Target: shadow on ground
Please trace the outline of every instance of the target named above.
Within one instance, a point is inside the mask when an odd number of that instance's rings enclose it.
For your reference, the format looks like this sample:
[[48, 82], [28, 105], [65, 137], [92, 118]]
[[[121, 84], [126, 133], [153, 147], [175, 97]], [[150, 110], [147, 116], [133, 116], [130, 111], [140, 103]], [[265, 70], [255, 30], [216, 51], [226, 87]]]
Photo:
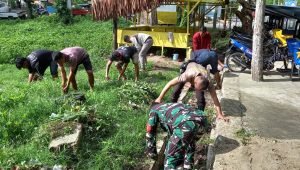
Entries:
[[226, 116], [232, 116], [239, 117], [244, 116], [244, 114], [247, 110], [246, 108], [240, 101], [232, 99], [224, 98], [221, 99], [221, 104], [223, 109], [223, 113], [224, 112]]
[[224, 154], [230, 152], [235, 149], [239, 147], [240, 146], [239, 142], [233, 139], [220, 135], [216, 138], [215, 143], [215, 154]]

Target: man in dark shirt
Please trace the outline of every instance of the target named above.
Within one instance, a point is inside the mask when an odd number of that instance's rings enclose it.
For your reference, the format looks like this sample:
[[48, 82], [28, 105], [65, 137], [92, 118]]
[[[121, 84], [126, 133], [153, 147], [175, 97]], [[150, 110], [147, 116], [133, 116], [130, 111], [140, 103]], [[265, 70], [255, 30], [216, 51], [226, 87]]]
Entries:
[[37, 80], [37, 79], [39, 76], [43, 76], [46, 69], [50, 66], [50, 71], [53, 78], [57, 78], [58, 73], [57, 71], [58, 67], [56, 62], [54, 61], [52, 56], [53, 52], [54, 51], [44, 50], [38, 50], [34, 51], [29, 55], [25, 58], [24, 57], [20, 57], [16, 58], [15, 63], [17, 68], [19, 69], [24, 68], [28, 69], [29, 73], [28, 82], [32, 82], [33, 80]]
[[221, 62], [222, 61], [219, 61], [217, 53], [214, 51], [213, 51], [206, 49], [200, 49], [202, 50], [197, 50], [192, 52], [191, 56], [191, 60], [201, 65], [206, 68], [208, 66], [206, 65], [211, 65], [211, 69], [210, 71], [213, 75], [214, 73], [214, 79], [215, 79], [217, 84], [216, 88], [219, 89], [221, 88], [220, 77], [219, 71], [218, 68], [218, 64], [223, 65]]
[[119, 80], [120, 80], [122, 76], [125, 81], [126, 79], [126, 77], [124, 73], [131, 59], [134, 65], [135, 69], [135, 81], [137, 81], [139, 76], [139, 67], [138, 63], [139, 63], [137, 50], [136, 47], [132, 46], [127, 47], [123, 46], [122, 46], [113, 52], [108, 61], [106, 65], [106, 80], [108, 80], [110, 79], [109, 74], [109, 70], [111, 65], [113, 61], [116, 61], [116, 68], [118, 69], [119, 73], [118, 81]]

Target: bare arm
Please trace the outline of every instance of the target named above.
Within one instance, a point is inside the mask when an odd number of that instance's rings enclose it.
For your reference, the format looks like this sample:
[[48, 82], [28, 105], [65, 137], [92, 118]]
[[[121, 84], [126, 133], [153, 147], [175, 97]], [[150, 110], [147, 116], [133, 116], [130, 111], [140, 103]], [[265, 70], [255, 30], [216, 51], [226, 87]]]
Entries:
[[119, 77], [118, 78], [119, 81], [122, 76], [125, 80], [126, 78], [124, 75], [125, 70], [127, 69], [128, 63], [124, 63], [122, 70], [120, 73]]
[[109, 80], [110, 78], [108, 74], [109, 74], [109, 72], [112, 62], [113, 61], [109, 60], [108, 61], [106, 65], [106, 72], [105, 76], [106, 80]]
[[162, 100], [165, 95], [171, 87], [179, 83], [178, 77], [177, 77], [173, 79], [167, 83], [160, 94], [160, 96], [154, 101], [160, 103], [161, 103]]
[[214, 78], [217, 84], [217, 89], [221, 89], [221, 78], [219, 72], [217, 72], [214, 74]]
[[68, 90], [70, 85], [71, 84], [69, 83], [75, 79], [75, 75], [74, 70], [71, 66], [70, 71], [70, 73], [69, 73], [66, 85], [63, 87], [63, 91], [66, 93]]
[[33, 73], [29, 73], [28, 79], [28, 83], [31, 83], [33, 81], [34, 75]]
[[63, 89], [65, 87], [67, 79], [66, 74], [65, 67], [64, 69], [64, 64], [63, 63], [59, 63], [58, 61], [58, 65], [60, 69], [61, 73], [62, 81], [62, 85], [61, 85]]
[[215, 90], [214, 87], [210, 87], [209, 90], [211, 96], [213, 100], [217, 114], [217, 119], [222, 119], [226, 121], [228, 120], [228, 119], [224, 117], [224, 113], [222, 111], [221, 106], [219, 101]]
[[139, 75], [139, 65], [138, 64], [134, 64], [135, 70], [135, 81], [138, 81]]

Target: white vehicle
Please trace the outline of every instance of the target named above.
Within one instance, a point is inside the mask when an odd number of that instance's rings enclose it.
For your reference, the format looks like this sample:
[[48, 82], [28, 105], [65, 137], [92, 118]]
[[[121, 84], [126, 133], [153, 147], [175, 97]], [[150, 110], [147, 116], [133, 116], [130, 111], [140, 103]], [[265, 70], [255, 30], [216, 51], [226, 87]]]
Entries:
[[6, 3], [0, 2], [0, 18], [6, 18], [10, 19], [19, 18], [26, 18], [26, 11], [22, 10], [11, 10], [10, 7], [7, 6]]

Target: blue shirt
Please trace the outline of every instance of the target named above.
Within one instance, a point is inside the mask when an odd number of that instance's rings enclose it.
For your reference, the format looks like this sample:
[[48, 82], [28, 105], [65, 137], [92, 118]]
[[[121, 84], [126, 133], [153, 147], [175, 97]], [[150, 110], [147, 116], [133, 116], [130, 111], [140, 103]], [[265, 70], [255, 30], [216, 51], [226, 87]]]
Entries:
[[193, 51], [191, 55], [191, 59], [195, 61], [196, 63], [201, 65], [205, 67], [207, 67], [207, 65], [211, 65], [212, 69], [211, 68], [211, 73], [214, 74], [218, 72], [218, 56], [216, 52], [215, 51], [211, 51], [207, 49], [201, 49], [199, 50]]

